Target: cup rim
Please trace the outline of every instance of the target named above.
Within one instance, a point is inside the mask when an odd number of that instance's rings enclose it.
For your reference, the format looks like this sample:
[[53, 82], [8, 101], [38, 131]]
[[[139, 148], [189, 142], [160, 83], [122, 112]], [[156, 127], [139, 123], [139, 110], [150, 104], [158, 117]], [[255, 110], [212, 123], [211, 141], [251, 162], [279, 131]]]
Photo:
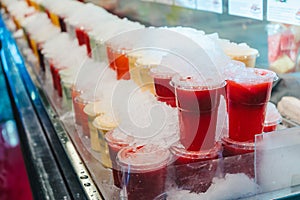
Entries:
[[[173, 76], [170, 82], [170, 85], [176, 89], [189, 90], [212, 90], [221, 88], [225, 87], [227, 83], [226, 80], [225, 80], [220, 83], [214, 83], [209, 85], [208, 82], [212, 81], [214, 80], [204, 80], [200, 77], [191, 75], [183, 76], [179, 74], [178, 74], [174, 76]], [[193, 78], [197, 81], [193, 83], [188, 80], [193, 80]], [[189, 81], [186, 81], [187, 80]]]
[[[158, 155], [160, 159], [155, 159], [153, 162], [149, 163], [143, 162], [145, 163], [129, 163], [121, 160], [121, 158], [126, 157], [128, 158], [128, 155], [125, 154], [128, 153], [134, 149], [135, 148], [141, 149], [146, 147], [149, 145], [135, 146], [128, 146], [123, 148], [118, 152], [116, 161], [119, 166], [129, 172], [138, 173], [148, 172], [158, 170], [162, 168], [168, 164], [171, 158], [171, 154], [169, 150], [169, 149], [156, 145], [148, 144], [150, 145], [159, 148], [155, 151], [152, 152], [140, 153], [145, 156], [154, 154], [154, 153]], [[134, 155], [135, 151], [131, 153]], [[130, 160], [129, 158], [128, 161]]]

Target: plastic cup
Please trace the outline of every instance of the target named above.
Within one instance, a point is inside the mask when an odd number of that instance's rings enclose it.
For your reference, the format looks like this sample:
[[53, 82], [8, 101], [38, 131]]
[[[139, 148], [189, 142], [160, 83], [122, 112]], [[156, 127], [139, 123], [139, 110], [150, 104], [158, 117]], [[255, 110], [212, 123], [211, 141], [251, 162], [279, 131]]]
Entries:
[[272, 83], [277, 77], [275, 73], [271, 71], [262, 69], [247, 68], [242, 72], [237, 72], [242, 74], [237, 74], [233, 77], [229, 77], [227, 81], [227, 89], [226, 87], [227, 95], [228, 118], [229, 122], [229, 139], [239, 142], [253, 142], [256, 134], [262, 133], [263, 129], [266, 111], [266, 107], [271, 95]]
[[[121, 188], [121, 180], [122, 174], [118, 165], [117, 164], [116, 160], [118, 152], [124, 147], [126, 147], [130, 145], [133, 141], [133, 138], [124, 134], [120, 133], [118, 134], [114, 134], [115, 131], [110, 131], [105, 134], [105, 139], [108, 145], [110, 159], [111, 159], [113, 175], [114, 183], [115, 186]], [[120, 138], [120, 134], [122, 135]]]
[[83, 110], [84, 112], [87, 116], [88, 120], [88, 127], [90, 135], [90, 139], [91, 147], [94, 151], [100, 151], [100, 146], [98, 138], [98, 134], [97, 130], [93, 124], [94, 119], [101, 114], [103, 114], [103, 109], [101, 103], [101, 101], [97, 101], [95, 102], [89, 103], [85, 106]]
[[276, 107], [273, 103], [269, 102], [268, 101], [267, 107], [266, 116], [265, 118], [263, 132], [271, 132], [276, 130], [277, 129], [277, 125], [281, 123], [282, 121], [282, 117], [278, 111]]
[[137, 67], [136, 69], [136, 64], [135, 64], [138, 58], [140, 58], [142, 56], [140, 52], [135, 52], [127, 54], [129, 65], [129, 71], [131, 80], [133, 80], [139, 87], [141, 84], [140, 78], [139, 75], [139, 71]]
[[[103, 166], [112, 168], [112, 164], [110, 159], [108, 146], [106, 141], [105, 140], [105, 135], [110, 131], [111, 131], [116, 128], [118, 124], [114, 121], [112, 117], [107, 115], [104, 113], [97, 117], [96, 117], [92, 123], [93, 125], [96, 129], [96, 133], [93, 132], [94, 146], [97, 148], [101, 155], [101, 160], [100, 160]], [[92, 134], [91, 136], [91, 143], [92, 141]], [[97, 144], [96, 142], [97, 140]]]
[[192, 151], [207, 150], [213, 148], [215, 145], [215, 140], [216, 130], [218, 115], [218, 108], [220, 103], [220, 99], [221, 95], [225, 95], [225, 91], [226, 81], [221, 84], [211, 83], [207, 81], [204, 81], [200, 78], [196, 76], [181, 76], [177, 75], [172, 78], [171, 84], [175, 87], [176, 98], [179, 115], [180, 141], [187, 150]]
[[72, 92], [71, 90], [73, 82], [66, 79], [62, 79], [64, 80], [61, 80], [62, 90], [63, 103], [64, 107], [68, 109], [69, 110], [71, 110], [72, 106]]
[[79, 122], [77, 125], [81, 126], [82, 128], [83, 135], [87, 137], [90, 137], [90, 132], [88, 122], [88, 116], [84, 111], [85, 106], [90, 103], [100, 102], [100, 98], [96, 96], [94, 96], [88, 93], [83, 93], [75, 98], [74, 103], [75, 101], [75, 106], [77, 109], [75, 113], [74, 113], [76, 117], [75, 117]]
[[79, 125], [80, 125], [81, 121], [80, 119], [80, 115], [76, 113], [80, 113], [80, 108], [79, 106], [75, 101], [76, 98], [83, 93], [83, 91], [78, 89], [73, 85], [71, 88], [71, 92], [72, 102], [74, 115], [75, 123]]
[[123, 188], [126, 188], [127, 198], [129, 200], [143, 199], [147, 200], [151, 200], [165, 193], [165, 185], [167, 173], [167, 166], [170, 160], [170, 153], [168, 149], [153, 145], [146, 145], [148, 146], [129, 147], [125, 147], [118, 153], [117, 157], [117, 161], [123, 172], [124, 182]]
[[118, 51], [113, 51], [114, 61], [114, 68], [116, 71], [117, 75], [117, 79], [120, 80], [120, 79], [129, 80], [130, 78], [129, 67], [129, 63], [128, 58], [125, 52], [125, 50], [116, 50]]
[[150, 69], [150, 73], [154, 80], [154, 84], [156, 96], [158, 101], [165, 102], [169, 105], [173, 107], [176, 107], [176, 102], [174, 86], [173, 88], [170, 84], [172, 77], [177, 73], [175, 72], [169, 68], [161, 66], [158, 66], [158, 67]]
[[259, 53], [256, 49], [250, 48], [246, 48], [248, 49], [241, 49], [237, 51], [225, 51], [226, 54], [233, 60], [239, 61], [244, 63], [246, 66], [247, 67], [255, 67], [256, 59], [259, 54]]
[[213, 149], [202, 151], [189, 151], [182, 146], [179, 142], [174, 144], [170, 148], [171, 153], [174, 155], [174, 160], [173, 166], [175, 169], [175, 181], [178, 187], [185, 190], [189, 190], [196, 193], [205, 192], [211, 186], [212, 180], [216, 175], [218, 166], [218, 162], [217, 160], [219, 153], [221, 149], [221, 146], [218, 142]]

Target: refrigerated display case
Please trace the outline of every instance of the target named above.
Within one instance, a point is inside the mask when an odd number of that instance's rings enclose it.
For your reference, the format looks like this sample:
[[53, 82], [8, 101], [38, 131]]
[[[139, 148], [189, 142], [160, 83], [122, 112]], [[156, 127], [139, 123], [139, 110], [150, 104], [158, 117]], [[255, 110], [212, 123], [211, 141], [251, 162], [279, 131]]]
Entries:
[[[9, 86], [10, 95], [22, 142], [24, 156], [34, 197], [38, 199], [48, 198], [53, 199], [120, 199], [124, 198], [120, 189], [114, 186], [112, 176], [112, 170], [100, 164], [100, 154], [90, 147], [89, 138], [81, 136], [74, 124], [73, 116], [68, 113], [63, 105], [63, 101], [54, 90], [50, 82], [38, 71], [39, 67], [37, 60], [25, 59], [24, 53], [27, 43], [21, 38], [16, 38], [17, 43], [2, 22], [1, 31], [1, 65], [5, 73], [6, 79]], [[151, 25], [185, 25], [202, 29], [208, 33], [217, 31], [223, 38], [227, 38], [237, 42], [246, 42], [259, 50], [260, 54], [257, 60], [257, 67], [268, 68], [267, 51], [267, 33], [265, 29], [266, 21], [258, 21], [234, 17], [227, 14], [215, 14], [173, 6], [141, 1], [120, 1], [113, 6], [110, 1], [109, 9], [116, 14], [138, 20]], [[223, 158], [217, 161], [200, 161], [200, 164], [176, 166], [172, 169], [181, 172], [190, 170], [191, 174], [186, 174], [182, 177], [178, 175], [178, 179], [197, 174], [201, 177], [201, 170], [206, 171], [205, 166], [213, 169], [217, 162], [221, 162], [230, 173], [242, 172], [254, 176], [254, 168], [249, 167], [249, 162], [255, 163], [254, 158], [257, 154], [251, 153], [243, 156]], [[295, 198], [300, 196], [299, 183], [296, 173], [292, 179], [290, 185], [284, 188], [279, 186], [275, 189], [267, 189], [251, 196], [241, 196], [246, 199]], [[268, 142], [268, 137], [259, 136], [257, 149], [261, 152], [265, 151], [264, 142]], [[300, 129], [296, 127], [291, 129], [283, 130], [283, 134], [290, 132], [291, 137], [297, 133]], [[287, 127], [299, 126], [291, 121], [284, 119], [282, 124]], [[205, 186], [194, 183], [188, 183], [200, 191]], [[278, 150], [290, 147], [289, 141], [285, 144], [274, 148]], [[159, 197], [165, 199], [173, 195], [166, 193]], [[297, 152], [299, 143], [295, 142], [293, 151]], [[240, 163], [236, 168], [232, 168], [231, 163]], [[205, 27], [199, 19], [205, 21]], [[205, 176], [205, 181], [211, 178]], [[193, 173], [194, 169], [198, 172]]]

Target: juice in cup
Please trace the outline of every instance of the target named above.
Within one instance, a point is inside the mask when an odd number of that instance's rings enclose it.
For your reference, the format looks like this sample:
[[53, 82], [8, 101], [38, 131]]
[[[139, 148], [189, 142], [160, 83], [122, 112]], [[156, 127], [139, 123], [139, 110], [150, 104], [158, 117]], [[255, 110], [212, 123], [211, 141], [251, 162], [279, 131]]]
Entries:
[[97, 141], [97, 144], [99, 148], [99, 151], [101, 155], [101, 162], [104, 167], [112, 167], [112, 164], [110, 159], [108, 146], [106, 141], [105, 140], [105, 136], [108, 132], [113, 130], [114, 129], [118, 126], [117, 122], [113, 119], [113, 117], [104, 113], [103, 114], [95, 118], [92, 124], [96, 129], [96, 133], [98, 134], [94, 136]]
[[273, 103], [269, 102], [268, 101], [267, 107], [266, 116], [265, 118], [263, 132], [271, 132], [276, 130], [277, 129], [277, 125], [282, 122], [282, 117], [278, 111], [276, 107]]
[[133, 142], [133, 138], [124, 134], [116, 129], [115, 130], [107, 132], [105, 135], [105, 139], [107, 143], [109, 151], [109, 155], [112, 163], [112, 167], [114, 183], [115, 186], [121, 188], [121, 180], [122, 174], [118, 165], [117, 166], [116, 158], [118, 153], [123, 147], [127, 147], [128, 146]]
[[129, 63], [127, 55], [126, 55], [124, 50], [118, 50], [116, 51], [112, 51], [114, 58], [114, 69], [116, 70], [117, 76], [117, 80], [124, 79], [124, 80], [128, 80], [130, 79], [129, 68]]
[[190, 151], [208, 150], [214, 147], [215, 143], [215, 135], [217, 123], [218, 115], [218, 108], [220, 103], [220, 99], [221, 95], [225, 95], [225, 90], [226, 82], [219, 84], [211, 83], [213, 84], [203, 82], [199, 77], [195, 76], [185, 76], [185, 77], [177, 75], [172, 78], [172, 84], [175, 88], [177, 104], [179, 115], [180, 141], [185, 148]]
[[93, 124], [94, 119], [101, 114], [103, 114], [103, 109], [101, 103], [101, 101], [95, 101], [97, 102], [92, 102], [87, 104], [84, 108], [83, 112], [87, 115], [88, 119], [88, 126], [90, 134], [90, 138], [91, 148], [95, 151], [99, 151], [101, 150], [100, 147], [97, 130]]
[[176, 107], [176, 102], [174, 86], [173, 88], [170, 84], [172, 77], [177, 73], [175, 72], [169, 68], [161, 66], [158, 66], [158, 67], [150, 69], [150, 73], [154, 80], [154, 84], [156, 96], [158, 101], [165, 102], [169, 105], [173, 107]]
[[228, 116], [229, 124], [229, 139], [240, 142], [253, 142], [254, 140], [255, 134], [262, 134], [265, 117], [267, 102], [269, 101], [271, 92], [272, 84], [276, 75], [274, 72], [267, 70], [250, 68], [246, 68], [242, 75], [234, 75], [233, 77], [229, 77], [227, 81], [227, 89], [226, 87], [227, 97]]
[[259, 54], [259, 52], [255, 49], [250, 47], [244, 43], [240, 44], [232, 43], [226, 41], [222, 41], [221, 44], [221, 46], [227, 56], [228, 56], [233, 60], [239, 61], [244, 63], [246, 66], [247, 67], [255, 67], [256, 59]]
[[85, 44], [84, 35], [84, 28], [82, 27], [76, 27], [75, 29], [76, 37], [78, 41], [78, 43], [80, 46]]
[[69, 80], [71, 79], [63, 78], [65, 79], [62, 79], [61, 83], [62, 87], [62, 91], [63, 103], [64, 107], [68, 109], [69, 110], [71, 110], [72, 106], [72, 94], [71, 90], [73, 82], [73, 79]]
[[88, 116], [84, 111], [85, 106], [89, 103], [98, 102], [100, 101], [100, 98], [97, 96], [92, 95], [87, 92], [88, 93], [84, 93], [76, 97], [74, 102], [75, 102], [77, 109], [78, 107], [77, 114], [76, 112], [74, 113], [77, 118], [80, 122], [78, 125], [80, 125], [82, 128], [83, 135], [87, 137], [90, 137], [90, 132], [88, 122]]
[[63, 69], [66, 69], [66, 67], [57, 67], [53, 69], [53, 76], [54, 84], [56, 85], [56, 89], [59, 96], [62, 97], [62, 91], [61, 80], [60, 76], [59, 71]]
[[139, 76], [139, 71], [137, 67], [136, 69], [136, 64], [135, 64], [137, 59], [141, 57], [143, 55], [141, 51], [137, 51], [139, 52], [132, 52], [128, 54], [127, 54], [129, 65], [129, 71], [131, 80], [133, 80], [138, 86], [141, 85], [140, 77]]
[[164, 193], [165, 193], [165, 184], [167, 173], [167, 166], [170, 160], [170, 153], [168, 149], [164, 148], [154, 145], [144, 145], [146, 146], [130, 147], [125, 147], [119, 152], [117, 156], [117, 160], [118, 164], [123, 172], [124, 182], [123, 188], [126, 188], [127, 198], [129, 200], [135, 200], [139, 199], [148, 200], [152, 200]]
[[215, 176], [217, 172], [218, 164], [217, 159], [222, 146], [218, 143], [210, 150], [198, 151], [189, 151], [185, 149], [183, 145], [178, 142], [178, 143], [173, 144], [170, 148], [171, 153], [174, 155], [174, 160], [173, 166], [175, 170], [175, 181], [178, 187], [185, 190], [189, 190], [196, 193], [205, 192], [211, 186], [212, 180]]

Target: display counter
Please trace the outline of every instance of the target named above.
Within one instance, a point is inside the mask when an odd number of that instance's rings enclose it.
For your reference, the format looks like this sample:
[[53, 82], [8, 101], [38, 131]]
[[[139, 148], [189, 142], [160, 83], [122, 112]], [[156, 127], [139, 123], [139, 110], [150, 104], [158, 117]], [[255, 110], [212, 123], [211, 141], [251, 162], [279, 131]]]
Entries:
[[[8, 85], [21, 140], [23, 152], [33, 194], [36, 199], [126, 199], [126, 191], [119, 189], [113, 177], [114, 172], [109, 164], [103, 164], [103, 155], [92, 146], [91, 139], [85, 135], [83, 126], [79, 127], [75, 124], [76, 119], [73, 112], [66, 106], [65, 101], [55, 89], [51, 78], [40, 66], [40, 62], [32, 53], [26, 40], [17, 33], [10, 33], [2, 22], [1, 33], [1, 63]], [[256, 135], [256, 144], [249, 153], [236, 156], [224, 157], [216, 155], [213, 160], [201, 159], [191, 164], [186, 164], [184, 160], [177, 160], [175, 165], [168, 166], [168, 176], [166, 183], [168, 189], [154, 199], [163, 199], [202, 198], [194, 193], [209, 191], [203, 198], [222, 199], [242, 198], [247, 199], [274, 199], [299, 198], [300, 193], [299, 182], [298, 166], [293, 168], [294, 163], [292, 157], [298, 162], [300, 145], [298, 124], [285, 118], [279, 127], [283, 129], [269, 134]], [[136, 170], [134, 173], [128, 169], [125, 177], [134, 181], [132, 174], [144, 174], [140, 172], [146, 168], [139, 169], [132, 165], [132, 170]], [[170, 151], [175, 155], [180, 155], [183, 159], [182, 148], [175, 145]], [[147, 185], [147, 190], [160, 191], [160, 186], [155, 183]], [[130, 193], [132, 199], [140, 199], [139, 192]], [[160, 151], [157, 157], [163, 163], [165, 154]], [[282, 159], [282, 166], [277, 163], [278, 159]], [[261, 54], [262, 61], [267, 55]], [[287, 177], [280, 182], [281, 176]], [[181, 187], [182, 191], [178, 190], [177, 186]], [[45, 66], [51, 65], [46, 61]], [[209, 189], [212, 183], [216, 184]], [[130, 191], [130, 185], [126, 188]], [[220, 196], [214, 196], [217, 192]]]

